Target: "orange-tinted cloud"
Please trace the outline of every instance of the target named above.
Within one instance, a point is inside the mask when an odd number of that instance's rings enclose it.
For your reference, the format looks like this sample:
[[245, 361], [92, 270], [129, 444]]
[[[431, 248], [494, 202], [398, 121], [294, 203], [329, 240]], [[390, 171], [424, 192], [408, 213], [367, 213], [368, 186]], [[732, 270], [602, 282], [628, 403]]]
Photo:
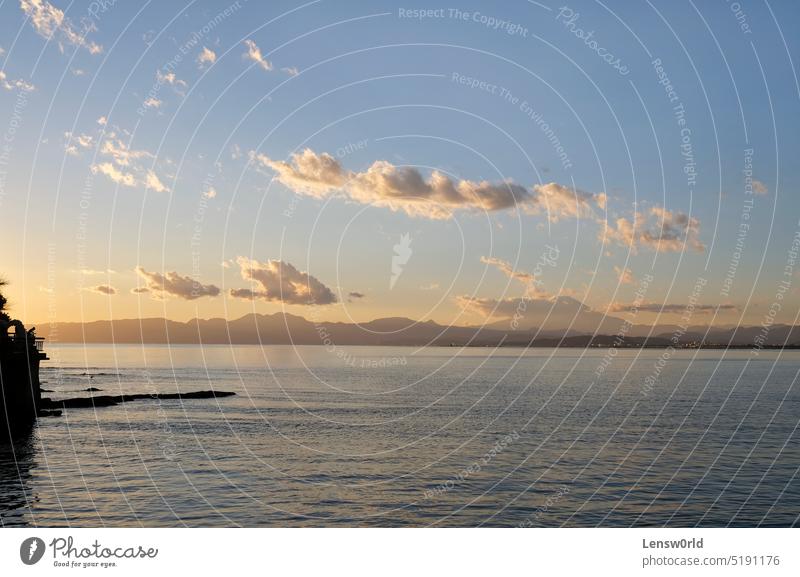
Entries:
[[216, 296], [220, 294], [220, 289], [212, 284], [205, 285], [188, 276], [183, 276], [174, 271], [163, 274], [155, 272], [150, 272], [139, 266], [134, 270], [145, 282], [145, 286], [134, 289], [135, 293], [151, 292], [156, 298], [162, 299], [171, 296], [187, 300], [192, 300], [206, 296]]
[[258, 287], [254, 289], [231, 289], [230, 295], [237, 298], [250, 299], [257, 299], [299, 305], [325, 305], [337, 302], [335, 294], [326, 286], [316, 278], [305, 272], [300, 271], [288, 262], [277, 260], [270, 260], [262, 262], [244, 257], [238, 257], [237, 262], [241, 269], [242, 278], [254, 282]]
[[601, 239], [605, 231], [605, 239], [629, 247], [635, 254], [641, 246], [659, 252], [677, 252], [688, 249], [699, 252], [706, 250], [704, 244], [699, 240], [700, 226], [699, 220], [684, 213], [670, 211], [662, 207], [653, 207], [647, 212], [636, 211], [632, 219], [621, 217], [613, 223], [607, 223], [601, 234]]
[[519, 208], [531, 213], [544, 213], [553, 221], [563, 218], [592, 216], [594, 207], [605, 207], [605, 195], [577, 191], [555, 183], [534, 186], [530, 189], [509, 180], [500, 182], [455, 180], [438, 171], [434, 171], [427, 178], [415, 167], [397, 166], [387, 161], [376, 161], [364, 171], [356, 172], [345, 169], [337, 159], [326, 153], [318, 154], [309, 149], [292, 155], [289, 161], [276, 161], [263, 154], [250, 152], [252, 162], [275, 172], [275, 179], [296, 193], [322, 198], [337, 194], [355, 202], [388, 208], [395, 211], [402, 211], [412, 216], [436, 219], [449, 219], [457, 210], [494, 211]]

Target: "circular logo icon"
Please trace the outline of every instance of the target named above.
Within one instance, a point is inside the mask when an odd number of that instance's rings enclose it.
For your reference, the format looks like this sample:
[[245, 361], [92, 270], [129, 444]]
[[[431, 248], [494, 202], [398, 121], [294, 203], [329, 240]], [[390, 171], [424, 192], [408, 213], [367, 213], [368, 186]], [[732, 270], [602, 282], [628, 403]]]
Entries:
[[43, 540], [37, 537], [30, 537], [23, 541], [20, 547], [20, 557], [23, 563], [27, 565], [33, 565], [40, 561], [45, 552], [45, 544]]

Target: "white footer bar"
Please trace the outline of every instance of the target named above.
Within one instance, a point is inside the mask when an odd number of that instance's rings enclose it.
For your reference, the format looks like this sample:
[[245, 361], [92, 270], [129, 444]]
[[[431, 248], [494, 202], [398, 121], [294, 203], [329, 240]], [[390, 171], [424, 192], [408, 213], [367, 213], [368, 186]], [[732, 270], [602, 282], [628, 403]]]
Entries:
[[239, 570], [245, 574], [337, 576], [398, 576], [581, 575], [800, 575], [797, 529], [234, 529], [28, 529], [0, 529], [0, 568], [2, 575], [88, 574], [129, 575], [178, 575], [187, 570], [230, 577]]

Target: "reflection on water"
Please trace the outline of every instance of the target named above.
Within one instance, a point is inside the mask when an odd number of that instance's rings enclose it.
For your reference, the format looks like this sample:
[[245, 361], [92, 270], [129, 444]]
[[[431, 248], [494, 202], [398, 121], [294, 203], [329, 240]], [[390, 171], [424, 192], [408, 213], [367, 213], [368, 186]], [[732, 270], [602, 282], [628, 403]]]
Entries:
[[662, 351], [620, 351], [597, 377], [606, 352], [595, 350], [473, 350], [360, 347], [264, 347], [63, 346], [50, 348], [51, 361], [41, 374], [50, 397], [212, 389], [237, 391], [237, 397], [216, 400], [142, 401], [104, 409], [66, 411], [62, 417], [42, 419], [33, 432], [12, 447], [0, 447], [0, 519], [3, 525], [84, 526], [260, 526], [277, 525], [462, 526], [797, 525], [800, 512], [798, 433], [799, 395], [794, 383], [800, 367], [800, 353], [765, 352], [755, 359], [746, 351], [678, 351], [655, 372]]
[[33, 429], [18, 433], [13, 443], [0, 443], [0, 520], [3, 526], [17, 526], [26, 525], [32, 503], [36, 498], [30, 485], [31, 471], [34, 467], [35, 449], [35, 434]]

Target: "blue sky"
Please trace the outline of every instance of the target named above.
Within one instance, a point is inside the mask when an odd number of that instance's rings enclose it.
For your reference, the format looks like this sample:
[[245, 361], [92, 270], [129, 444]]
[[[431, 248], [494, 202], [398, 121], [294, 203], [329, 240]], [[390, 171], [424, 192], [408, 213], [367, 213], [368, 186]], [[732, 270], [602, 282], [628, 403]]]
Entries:
[[[708, 281], [697, 301], [710, 308], [694, 315], [691, 323], [762, 323], [784, 279], [799, 283], [786, 259], [798, 226], [798, 85], [797, 4], [789, 1], [757, 2], [459, 2], [457, 7], [415, 2], [260, 2], [171, 4], [23, 2], [0, 3], [0, 130], [11, 139], [0, 167], [5, 252], [2, 265], [14, 314], [25, 318], [71, 320], [163, 315], [180, 319], [282, 311], [342, 320], [395, 316], [474, 323], [497, 319], [504, 305], [525, 294], [542, 301], [572, 297], [599, 311], [620, 312], [634, 300], [644, 274], [655, 275], [636, 322], [674, 322], [682, 315], [676, 306], [656, 314], [655, 305], [685, 305], [700, 277]], [[418, 196], [435, 174], [466, 194], [450, 204]], [[792, 323], [797, 312], [796, 286], [788, 287], [776, 319]], [[548, 245], [559, 247], [558, 262], [524, 284]], [[512, 182], [524, 192], [515, 207], [503, 204]], [[311, 175], [326, 153], [333, 172]], [[376, 186], [379, 175], [406, 179]], [[683, 106], [685, 125], [679, 125], [674, 106]], [[745, 181], [745, 162], [752, 162], [752, 182]], [[308, 148], [305, 165], [291, 159]], [[401, 270], [392, 286], [393, 263]]]

